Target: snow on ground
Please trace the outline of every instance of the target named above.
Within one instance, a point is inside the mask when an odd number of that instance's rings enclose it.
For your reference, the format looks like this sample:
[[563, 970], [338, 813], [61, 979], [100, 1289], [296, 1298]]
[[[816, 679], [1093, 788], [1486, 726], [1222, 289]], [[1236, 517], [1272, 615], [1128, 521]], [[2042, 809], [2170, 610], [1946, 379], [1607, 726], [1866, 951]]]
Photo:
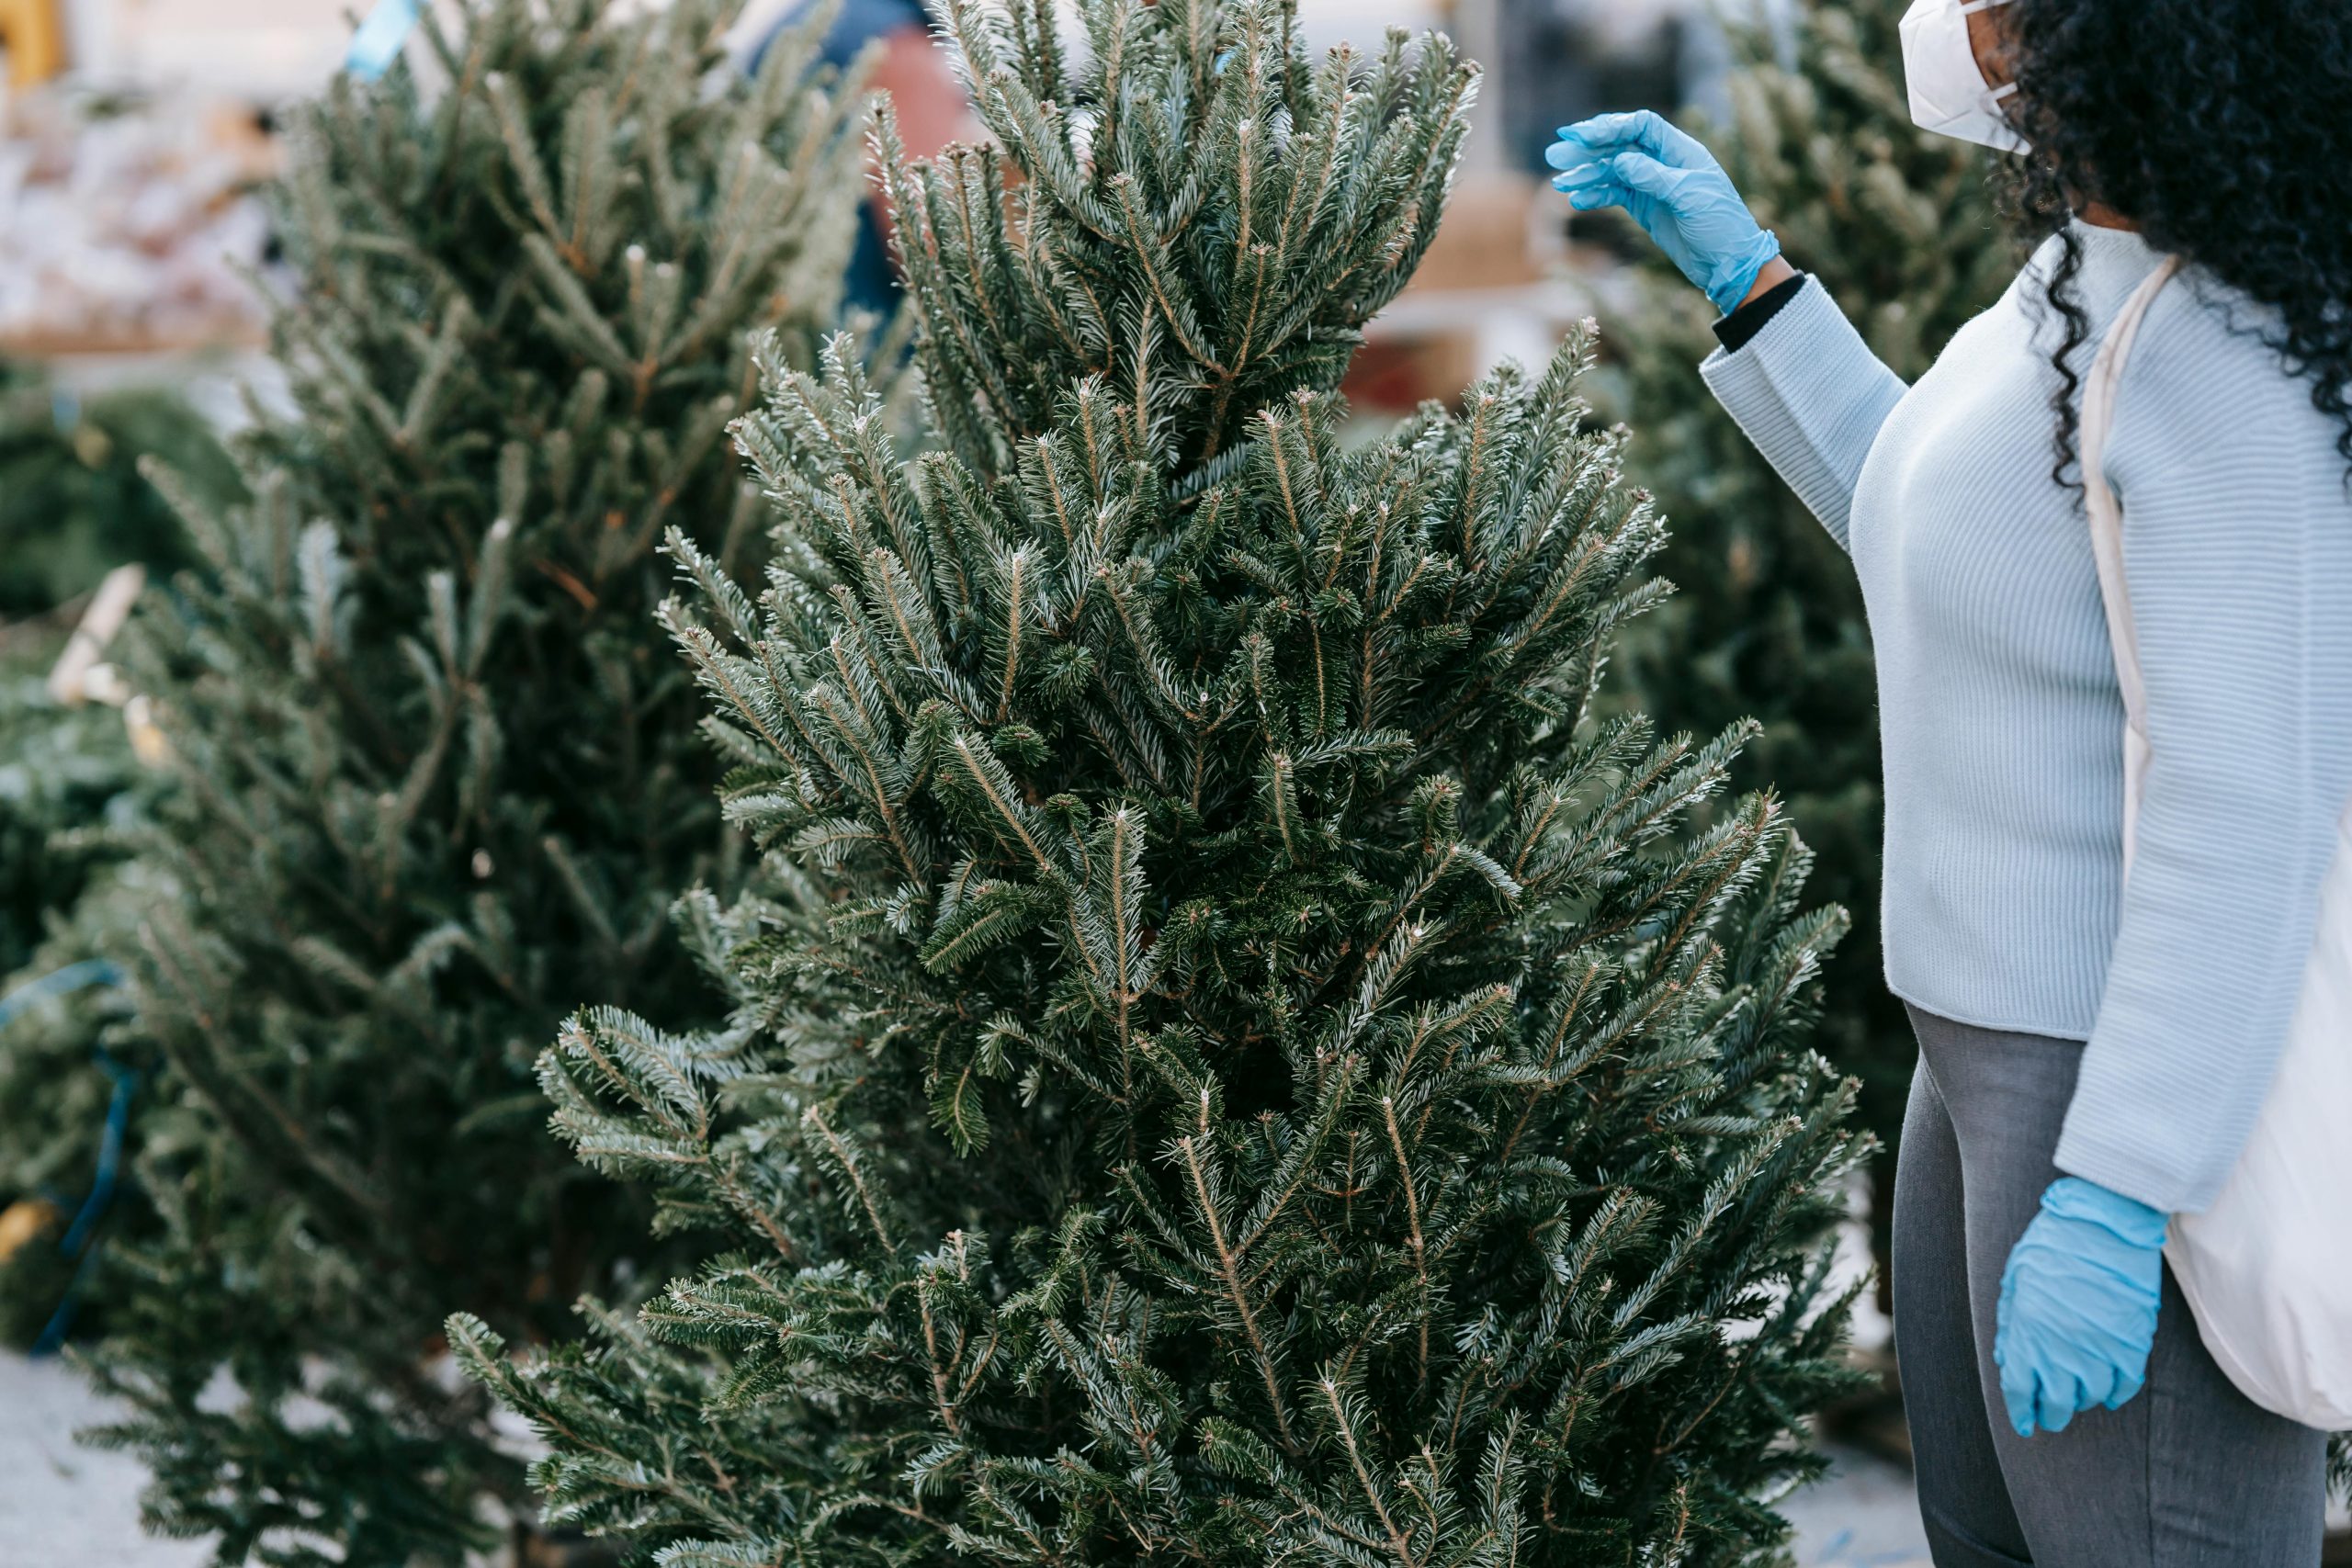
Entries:
[[208, 1560], [201, 1542], [155, 1540], [141, 1535], [136, 1498], [144, 1480], [143, 1468], [130, 1456], [85, 1449], [73, 1441], [74, 1430], [105, 1417], [107, 1410], [71, 1369], [53, 1359], [34, 1362], [12, 1352], [0, 1354], [0, 1568], [195, 1568]]

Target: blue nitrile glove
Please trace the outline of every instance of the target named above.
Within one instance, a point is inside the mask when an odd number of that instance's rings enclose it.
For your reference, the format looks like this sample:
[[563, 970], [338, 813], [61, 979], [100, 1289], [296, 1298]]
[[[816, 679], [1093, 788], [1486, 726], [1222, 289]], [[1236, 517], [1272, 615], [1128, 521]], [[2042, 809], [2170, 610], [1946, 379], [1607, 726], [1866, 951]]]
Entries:
[[1995, 1355], [2008, 1417], [2019, 1436], [2063, 1429], [2075, 1413], [2098, 1405], [2116, 1409], [2141, 1390], [2158, 1315], [2163, 1246], [2168, 1219], [2161, 1211], [2085, 1179], [2064, 1176], [2045, 1190], [2039, 1211], [2007, 1259], [1998, 1300]]
[[1759, 227], [1723, 171], [1703, 145], [1651, 110], [1600, 115], [1559, 130], [1559, 140], [1546, 151], [1546, 163], [1562, 172], [1552, 182], [1578, 211], [1622, 205], [1688, 278], [1705, 292], [1721, 314], [1728, 314], [1743, 301], [1764, 265], [1781, 252], [1776, 236]]

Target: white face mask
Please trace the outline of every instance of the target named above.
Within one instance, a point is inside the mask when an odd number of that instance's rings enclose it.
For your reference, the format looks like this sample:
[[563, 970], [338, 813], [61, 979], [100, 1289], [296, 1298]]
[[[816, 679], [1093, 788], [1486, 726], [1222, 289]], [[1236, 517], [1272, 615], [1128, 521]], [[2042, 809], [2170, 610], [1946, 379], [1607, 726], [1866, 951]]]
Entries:
[[1915, 123], [1925, 130], [2007, 152], [2024, 151], [2026, 144], [1996, 106], [2016, 91], [2015, 83], [1995, 87], [1986, 85], [1968, 38], [1968, 16], [2011, 0], [1915, 0], [1899, 25], [1910, 112]]

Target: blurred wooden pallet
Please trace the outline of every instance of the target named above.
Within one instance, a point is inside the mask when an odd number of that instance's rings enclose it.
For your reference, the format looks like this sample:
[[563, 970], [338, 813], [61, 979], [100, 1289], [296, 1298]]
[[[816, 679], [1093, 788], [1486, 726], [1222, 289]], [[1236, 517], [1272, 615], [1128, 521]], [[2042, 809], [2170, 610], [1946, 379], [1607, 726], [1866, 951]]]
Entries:
[[223, 351], [247, 351], [266, 347], [266, 336], [256, 322], [240, 321], [213, 331], [167, 337], [37, 332], [0, 334], [0, 358], [36, 360], [118, 358], [166, 358]]

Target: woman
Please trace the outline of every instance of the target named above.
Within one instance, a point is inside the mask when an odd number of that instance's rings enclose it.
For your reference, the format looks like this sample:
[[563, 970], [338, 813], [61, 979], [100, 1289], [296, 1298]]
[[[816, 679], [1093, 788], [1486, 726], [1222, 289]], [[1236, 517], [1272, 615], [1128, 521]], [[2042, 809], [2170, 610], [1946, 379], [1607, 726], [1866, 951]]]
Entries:
[[[2215, 1368], [2160, 1257], [2168, 1215], [2209, 1204], [2238, 1156], [2287, 1031], [2352, 773], [2352, 6], [2318, 0], [1917, 0], [1902, 28], [1914, 116], [1925, 128], [2016, 151], [2021, 209], [2060, 220], [2000, 302], [1962, 329], [1916, 387], [1880, 366], [1818, 284], [1789, 268], [1703, 148], [1652, 114], [1607, 116], [1566, 129], [1548, 156], [1578, 209], [1624, 206], [1724, 313], [1704, 381], [1855, 559], [1878, 651], [1885, 764], [1885, 948], [1889, 984], [1909, 1004], [1920, 1045], [1895, 1193], [1892, 1284], [1923, 1513], [1939, 1565], [2313, 1564], [2323, 1519], [2323, 1436], [2250, 1404]], [[2127, 509], [2125, 572], [2145, 674], [2153, 753], [2128, 884], [2121, 857], [2122, 705], [2075, 462], [2079, 382], [2108, 319], [2168, 254], [2188, 269], [2156, 296], [2124, 375], [2101, 470]]]

